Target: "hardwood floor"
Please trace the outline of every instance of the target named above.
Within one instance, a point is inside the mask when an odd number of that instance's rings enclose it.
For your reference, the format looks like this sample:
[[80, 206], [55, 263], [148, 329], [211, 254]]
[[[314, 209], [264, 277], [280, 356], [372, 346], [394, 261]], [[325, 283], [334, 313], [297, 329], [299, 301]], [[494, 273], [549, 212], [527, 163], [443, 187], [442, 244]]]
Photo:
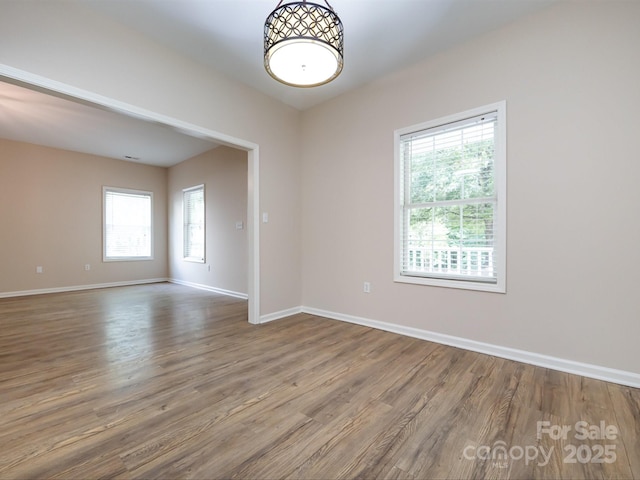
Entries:
[[[0, 478], [198, 478], [279, 479], [584, 478], [640, 478], [640, 390], [567, 374], [305, 314], [258, 326], [248, 325], [245, 301], [169, 284], [148, 285], [5, 299], [0, 299]], [[591, 426], [591, 439], [577, 439], [582, 422]], [[564, 439], [555, 434], [562, 426], [572, 427]], [[608, 438], [593, 430], [608, 425]], [[538, 422], [549, 429], [538, 435]]]

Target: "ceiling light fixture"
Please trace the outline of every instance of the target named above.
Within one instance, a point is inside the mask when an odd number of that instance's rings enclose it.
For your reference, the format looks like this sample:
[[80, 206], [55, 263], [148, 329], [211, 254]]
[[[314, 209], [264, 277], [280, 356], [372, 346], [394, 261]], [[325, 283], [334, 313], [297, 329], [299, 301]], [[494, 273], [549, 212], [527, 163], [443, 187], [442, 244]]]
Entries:
[[290, 2], [283, 5], [281, 0], [274, 11], [267, 18], [264, 28], [264, 64], [267, 71], [274, 79], [287, 85], [298, 87], [313, 87], [325, 84], [336, 78], [343, 69], [343, 24], [331, 6], [325, 1], [327, 7], [305, 1]]

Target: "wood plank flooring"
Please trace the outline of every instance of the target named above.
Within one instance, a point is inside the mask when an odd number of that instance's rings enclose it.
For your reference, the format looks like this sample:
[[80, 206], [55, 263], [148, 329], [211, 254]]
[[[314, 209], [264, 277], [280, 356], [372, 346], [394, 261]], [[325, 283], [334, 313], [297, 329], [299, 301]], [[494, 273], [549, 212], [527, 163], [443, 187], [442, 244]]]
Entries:
[[[247, 323], [246, 302], [177, 285], [157, 284], [15, 298], [0, 299], [0, 479], [63, 478], [326, 479], [349, 478], [368, 479], [559, 478], [640, 479], [640, 390], [571, 375], [367, 328], [303, 314], [256, 327]], [[577, 439], [576, 422], [587, 422], [592, 438]], [[618, 430], [605, 439], [592, 429], [602, 424]], [[554, 435], [562, 426], [572, 427], [565, 437]], [[549, 431], [538, 433], [538, 422], [544, 422]]]

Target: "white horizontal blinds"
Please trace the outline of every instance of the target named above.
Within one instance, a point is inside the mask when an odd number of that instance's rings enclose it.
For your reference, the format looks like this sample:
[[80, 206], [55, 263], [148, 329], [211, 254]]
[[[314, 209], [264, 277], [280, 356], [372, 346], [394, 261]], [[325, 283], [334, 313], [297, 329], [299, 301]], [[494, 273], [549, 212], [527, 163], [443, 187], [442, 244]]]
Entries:
[[184, 220], [184, 258], [195, 261], [204, 261], [205, 244], [205, 213], [204, 190], [204, 184], [196, 187], [183, 190]]
[[403, 180], [402, 203], [403, 212], [401, 274], [406, 275], [497, 283], [497, 272], [495, 262], [494, 227], [497, 205], [494, 164], [497, 112], [490, 112], [484, 115], [400, 136]]
[[152, 192], [139, 192], [110, 189], [106, 188], [104, 192], [105, 212], [105, 258], [110, 259], [151, 258], [151, 234], [152, 222], [151, 218], [152, 204]]

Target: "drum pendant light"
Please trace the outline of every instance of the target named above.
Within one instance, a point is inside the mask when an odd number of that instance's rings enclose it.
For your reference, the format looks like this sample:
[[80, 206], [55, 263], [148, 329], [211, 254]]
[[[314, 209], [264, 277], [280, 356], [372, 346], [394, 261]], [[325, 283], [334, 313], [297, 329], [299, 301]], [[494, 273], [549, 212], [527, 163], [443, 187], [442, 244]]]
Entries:
[[289, 86], [302, 87], [313, 87], [325, 84], [336, 78], [343, 69], [343, 24], [331, 6], [326, 2], [327, 7], [305, 1], [290, 2], [282, 5], [282, 0], [267, 18], [264, 28], [264, 64], [267, 71], [274, 79]]

